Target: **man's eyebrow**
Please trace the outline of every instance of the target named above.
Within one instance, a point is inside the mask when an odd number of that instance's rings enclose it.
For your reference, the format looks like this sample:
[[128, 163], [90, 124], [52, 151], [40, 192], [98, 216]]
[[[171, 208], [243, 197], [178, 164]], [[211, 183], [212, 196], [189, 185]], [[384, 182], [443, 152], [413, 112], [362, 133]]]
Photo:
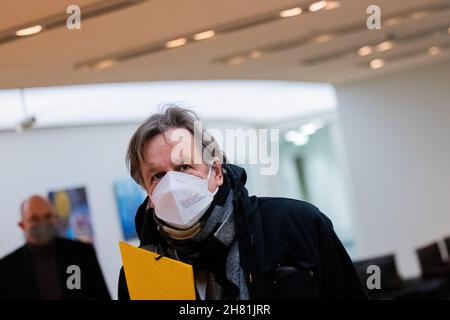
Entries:
[[159, 172], [162, 172], [166, 170], [159, 169], [156, 164], [151, 163], [147, 163], [145, 164], [149, 167], [145, 170], [145, 175], [148, 179], [152, 174]]
[[150, 163], [146, 162], [145, 163], [148, 168], [147, 167], [147, 171], [155, 171], [156, 169], [156, 165], [154, 163]]
[[153, 164], [145, 163], [147, 167], [144, 172], [143, 175], [144, 177], [149, 178], [151, 175], [152, 174], [156, 171], [154, 166]]
[[153, 173], [158, 172], [153, 168], [148, 168], [150, 169], [146, 170], [146, 174], [144, 174], [148, 177], [150, 177]]

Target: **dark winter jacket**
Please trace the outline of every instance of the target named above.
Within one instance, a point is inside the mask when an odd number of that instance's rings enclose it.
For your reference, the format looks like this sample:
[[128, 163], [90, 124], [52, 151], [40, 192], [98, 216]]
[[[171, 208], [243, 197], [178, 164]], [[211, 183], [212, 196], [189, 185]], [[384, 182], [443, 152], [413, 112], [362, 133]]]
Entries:
[[[241, 263], [245, 273], [251, 299], [368, 299], [365, 290], [346, 251], [333, 230], [331, 221], [314, 206], [305, 202], [291, 199], [249, 196], [245, 186], [247, 177], [244, 169], [234, 165], [225, 166], [235, 197], [233, 204], [235, 212], [238, 240], [241, 258]], [[154, 220], [151, 216], [152, 212], [147, 210], [148, 197], [138, 210], [135, 220], [137, 233], [140, 237], [141, 245], [155, 244], [163, 240], [158, 231]], [[125, 277], [122, 268], [119, 279], [119, 299], [129, 299]]]

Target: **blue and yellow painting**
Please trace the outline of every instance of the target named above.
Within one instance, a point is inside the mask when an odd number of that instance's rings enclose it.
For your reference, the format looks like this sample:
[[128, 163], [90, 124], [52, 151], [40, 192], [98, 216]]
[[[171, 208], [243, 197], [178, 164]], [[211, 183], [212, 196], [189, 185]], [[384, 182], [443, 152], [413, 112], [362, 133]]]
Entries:
[[59, 236], [74, 240], [79, 240], [84, 242], [93, 243], [93, 233], [90, 218], [90, 214], [86, 191], [85, 187], [80, 187], [78, 188], [68, 189], [62, 190], [50, 191], [48, 195], [59, 217], [58, 222], [58, 232]]

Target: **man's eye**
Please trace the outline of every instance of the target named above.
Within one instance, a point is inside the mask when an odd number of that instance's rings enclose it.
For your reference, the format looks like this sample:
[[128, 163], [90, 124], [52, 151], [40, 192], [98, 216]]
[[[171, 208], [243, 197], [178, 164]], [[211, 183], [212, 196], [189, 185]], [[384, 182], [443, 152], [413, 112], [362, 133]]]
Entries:
[[190, 165], [183, 165], [178, 169], [181, 171], [186, 171], [192, 169], [192, 166]]
[[152, 176], [152, 181], [158, 181], [162, 179], [164, 177], [165, 173], [158, 173]]

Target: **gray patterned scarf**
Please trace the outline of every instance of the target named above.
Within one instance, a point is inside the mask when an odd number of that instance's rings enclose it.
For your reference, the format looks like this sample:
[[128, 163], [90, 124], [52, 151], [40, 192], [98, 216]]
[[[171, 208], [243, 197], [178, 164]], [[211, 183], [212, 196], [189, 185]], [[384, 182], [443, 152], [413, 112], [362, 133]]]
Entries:
[[[208, 300], [219, 300], [231, 298], [229, 293], [224, 286], [224, 281], [218, 281], [219, 275], [217, 269], [224, 269], [223, 275], [226, 279], [237, 291], [233, 298], [240, 300], [249, 300], [249, 295], [244, 272], [240, 264], [239, 246], [235, 236], [235, 223], [233, 205], [233, 191], [231, 188], [223, 205], [213, 204], [205, 218], [200, 220], [197, 224], [190, 228], [191, 234], [184, 232], [184, 237], [180, 236], [179, 231], [171, 229], [169, 226], [163, 224], [154, 216], [161, 234], [166, 241], [160, 244], [144, 246], [144, 248], [162, 255], [194, 265], [195, 278], [206, 273], [206, 293], [205, 298]], [[215, 268], [210, 268], [213, 261], [217, 260], [214, 255], [202, 254], [204, 245], [212, 242], [217, 243], [211, 251], [222, 251], [225, 255], [221, 262], [225, 267], [223, 265]], [[200, 257], [207, 262], [197, 269], [195, 266]], [[217, 246], [220, 250], [214, 250]], [[175, 233], [176, 239], [173, 238]]]

